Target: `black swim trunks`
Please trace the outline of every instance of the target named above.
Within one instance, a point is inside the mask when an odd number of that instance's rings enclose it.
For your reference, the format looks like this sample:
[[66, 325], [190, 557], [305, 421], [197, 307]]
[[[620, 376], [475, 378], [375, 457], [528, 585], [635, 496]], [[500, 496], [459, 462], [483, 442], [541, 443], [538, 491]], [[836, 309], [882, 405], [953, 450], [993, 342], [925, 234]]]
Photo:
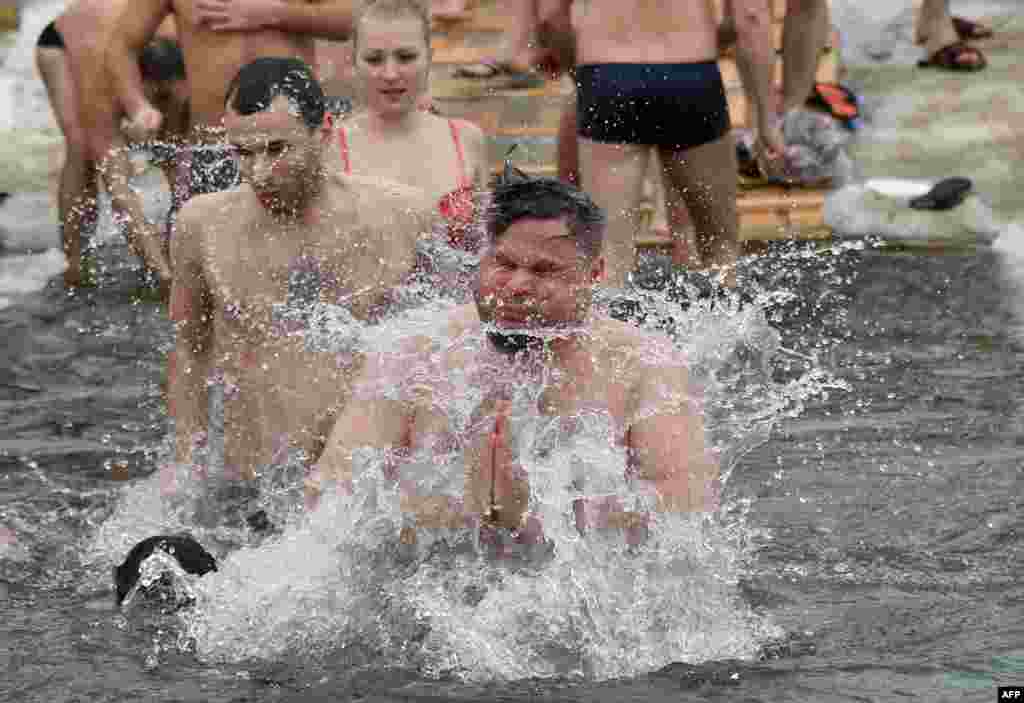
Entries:
[[730, 130], [730, 123], [725, 89], [716, 61], [693, 63], [663, 63], [645, 64], [635, 63], [585, 64], [576, 68], [578, 135], [596, 142], [650, 145], [677, 150], [695, 147], [721, 138]]
[[55, 22], [51, 21], [42, 31], [37, 40], [37, 47], [44, 48], [50, 48], [65, 49], [64, 41], [60, 32], [56, 29]]

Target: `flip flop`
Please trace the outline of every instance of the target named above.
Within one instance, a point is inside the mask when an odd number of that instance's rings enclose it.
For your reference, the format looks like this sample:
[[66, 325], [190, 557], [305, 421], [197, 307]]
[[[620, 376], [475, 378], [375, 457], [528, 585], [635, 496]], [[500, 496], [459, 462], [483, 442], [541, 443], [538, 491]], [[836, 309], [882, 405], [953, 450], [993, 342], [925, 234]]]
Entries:
[[909, 208], [923, 210], [948, 210], [960, 204], [972, 189], [972, 180], [962, 177], [950, 177], [936, 183], [928, 193], [909, 200]]
[[452, 72], [453, 77], [496, 84], [506, 88], [515, 89], [521, 89], [537, 87], [544, 84], [545, 80], [543, 76], [533, 71], [519, 71], [512, 68], [509, 64], [496, 60], [486, 60], [475, 63], [465, 64], [456, 67]]
[[[963, 42], [955, 42], [940, 49], [927, 58], [918, 62], [918, 67], [923, 68], [931, 67], [954, 71], [974, 72], [981, 70], [987, 66], [987, 61], [983, 53], [978, 49], [970, 46]], [[973, 54], [977, 56], [977, 62], [966, 62], [962, 60], [967, 54]]]
[[806, 104], [824, 110], [848, 127], [853, 128], [860, 117], [860, 99], [852, 90], [838, 83], [816, 82]]
[[958, 36], [962, 40], [976, 40], [990, 38], [994, 36], [994, 31], [989, 27], [980, 23], [969, 20], [965, 18], [954, 16], [952, 20], [954, 28]]

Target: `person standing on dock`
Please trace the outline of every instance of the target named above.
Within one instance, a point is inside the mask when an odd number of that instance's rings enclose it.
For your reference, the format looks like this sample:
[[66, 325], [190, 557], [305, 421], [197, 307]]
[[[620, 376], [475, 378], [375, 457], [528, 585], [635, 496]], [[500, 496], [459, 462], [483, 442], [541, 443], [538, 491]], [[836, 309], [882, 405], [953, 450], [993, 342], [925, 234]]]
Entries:
[[[187, 69], [190, 107], [190, 145], [178, 155], [179, 172], [174, 188], [171, 217], [192, 195], [219, 191], [236, 184], [239, 168], [223, 141], [222, 121], [227, 87], [241, 66], [259, 57], [270, 56], [294, 57], [312, 66], [315, 60], [314, 36], [337, 39], [348, 39], [352, 29], [352, 0], [304, 0], [263, 2], [242, 15], [243, 7], [228, 0], [135, 0], [121, 14], [109, 44], [107, 66], [114, 79], [118, 97], [133, 130], [140, 134], [153, 134], [160, 126], [164, 117], [145, 96], [139, 71], [134, 58], [167, 17], [176, 18]], [[246, 24], [246, 30], [236, 29], [236, 23]]]
[[[657, 147], [662, 166], [670, 228], [677, 240], [672, 252], [674, 265], [715, 271], [724, 287], [735, 286], [735, 267], [739, 252], [736, 159], [724, 87], [718, 67], [717, 27], [711, 3], [634, 0], [587, 0], [572, 14], [572, 0], [539, 0], [536, 33], [542, 47], [573, 46], [576, 55], [577, 125], [582, 186], [608, 214], [609, 220], [607, 243], [608, 286], [627, 286], [635, 259], [633, 239], [639, 227], [642, 186], [652, 147]], [[738, 62], [752, 81], [748, 88], [759, 112], [757, 154], [769, 173], [781, 172], [784, 147], [780, 133], [769, 118], [771, 75], [774, 58], [770, 36], [771, 18], [767, 0], [734, 0], [734, 19], [738, 40]], [[697, 251], [689, 251], [679, 238], [690, 220], [696, 229]]]
[[[41, 32], [35, 49], [37, 67], [46, 87], [52, 110], [65, 139], [65, 154], [58, 185], [58, 207], [63, 251], [68, 262], [63, 281], [69, 286], [80, 286], [84, 281], [82, 261], [83, 235], [89, 236], [97, 220], [98, 169], [113, 147], [124, 147], [129, 135], [122, 133], [114, 86], [105, 71], [105, 52], [122, 9], [131, 5], [124, 0], [76, 0]], [[168, 114], [160, 130], [147, 136], [165, 139], [183, 137], [187, 124], [187, 101], [184, 94], [185, 70], [173, 22], [160, 23], [150, 41], [141, 45], [129, 59], [141, 78], [140, 91]], [[104, 184], [111, 193], [113, 208], [122, 217], [130, 247], [159, 278], [169, 283], [169, 269], [158, 229], [146, 222], [139, 195], [125, 185], [133, 169], [124, 149], [119, 149], [120, 158], [102, 164]]]

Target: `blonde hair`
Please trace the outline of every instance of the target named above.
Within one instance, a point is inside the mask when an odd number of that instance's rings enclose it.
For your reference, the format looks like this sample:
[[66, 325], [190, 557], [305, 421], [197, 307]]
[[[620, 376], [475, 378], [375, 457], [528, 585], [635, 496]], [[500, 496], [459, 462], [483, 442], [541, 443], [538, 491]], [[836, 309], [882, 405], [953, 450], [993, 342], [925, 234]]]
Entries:
[[358, 47], [359, 35], [359, 29], [363, 20], [369, 17], [385, 19], [394, 19], [410, 17], [420, 20], [423, 30], [423, 37], [429, 51], [431, 44], [431, 14], [428, 4], [423, 0], [362, 0], [354, 15], [352, 37], [353, 47]]

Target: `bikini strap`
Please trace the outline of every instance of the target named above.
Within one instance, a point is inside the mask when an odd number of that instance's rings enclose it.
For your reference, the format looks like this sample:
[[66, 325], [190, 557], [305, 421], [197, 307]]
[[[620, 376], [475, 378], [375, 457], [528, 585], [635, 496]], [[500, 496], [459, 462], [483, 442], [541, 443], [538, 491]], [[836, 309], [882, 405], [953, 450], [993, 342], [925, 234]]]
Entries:
[[338, 129], [340, 153], [344, 164], [344, 171], [346, 175], [351, 175], [351, 166], [349, 156], [349, 151], [347, 141], [346, 132], [343, 125], [339, 125]]
[[448, 119], [449, 124], [456, 150], [458, 162], [459, 174], [459, 188], [467, 188], [473, 186], [467, 175], [466, 170], [463, 148], [459, 135], [459, 131], [456, 120]]

